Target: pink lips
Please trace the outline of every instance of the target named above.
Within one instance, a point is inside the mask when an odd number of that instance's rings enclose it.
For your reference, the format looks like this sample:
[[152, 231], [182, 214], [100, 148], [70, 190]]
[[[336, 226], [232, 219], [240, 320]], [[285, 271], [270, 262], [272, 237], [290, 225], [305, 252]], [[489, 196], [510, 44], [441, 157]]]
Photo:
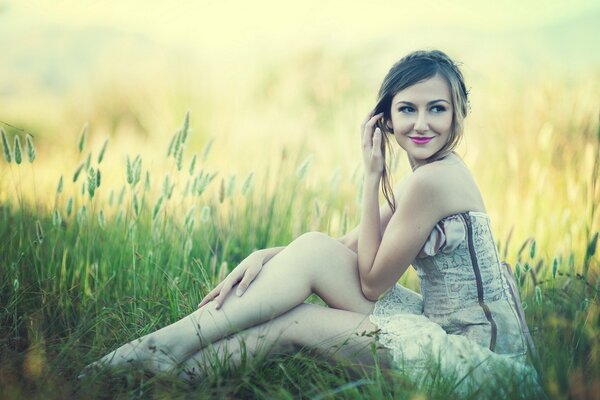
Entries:
[[429, 141], [433, 139], [433, 137], [427, 137], [423, 138], [419, 137], [408, 137], [416, 144], [425, 144], [429, 142]]

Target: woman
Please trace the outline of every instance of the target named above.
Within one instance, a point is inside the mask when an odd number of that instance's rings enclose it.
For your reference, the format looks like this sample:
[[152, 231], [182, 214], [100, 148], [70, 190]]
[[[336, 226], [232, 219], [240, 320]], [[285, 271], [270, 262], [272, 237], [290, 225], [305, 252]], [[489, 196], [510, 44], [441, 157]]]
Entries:
[[[338, 240], [321, 233], [305, 233], [285, 247], [260, 250], [251, 254], [202, 300], [197, 311], [175, 323], [120, 347], [92, 365], [119, 365], [130, 362], [154, 372], [178, 370], [185, 379], [193, 379], [203, 372], [209, 356], [231, 356], [231, 362], [240, 363], [243, 354], [289, 352], [298, 347], [318, 348], [332, 357], [366, 364], [391, 362], [418, 378], [431, 373], [432, 359], [443, 373], [474, 377], [460, 382], [480, 382], [478, 376], [491, 369], [484, 365], [506, 365], [514, 371], [519, 370], [526, 355], [528, 334], [512, 278], [498, 258], [483, 200], [471, 173], [454, 150], [461, 137], [468, 106], [468, 95], [461, 72], [447, 55], [439, 51], [416, 51], [406, 56], [393, 66], [383, 81], [376, 106], [361, 125], [363, 162], [365, 167], [361, 221], [357, 228]], [[385, 162], [385, 144], [392, 137], [406, 153], [413, 171], [400, 185], [396, 197], [392, 194]], [[412, 263], [421, 280], [421, 296], [395, 283]], [[313, 292], [322, 298], [328, 307], [303, 303]], [[387, 203], [380, 211], [378, 189], [381, 184]]]

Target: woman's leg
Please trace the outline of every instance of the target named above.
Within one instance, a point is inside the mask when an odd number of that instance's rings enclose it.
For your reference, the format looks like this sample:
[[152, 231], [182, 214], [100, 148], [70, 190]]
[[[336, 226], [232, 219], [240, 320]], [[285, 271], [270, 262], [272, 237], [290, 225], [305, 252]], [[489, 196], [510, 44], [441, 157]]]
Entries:
[[363, 296], [359, 279], [356, 254], [333, 238], [319, 232], [310, 232], [299, 237], [266, 264], [241, 298], [231, 293], [224, 302], [220, 310], [215, 309], [215, 302], [211, 302], [184, 318], [170, 325], [125, 345], [102, 358], [98, 363], [116, 365], [131, 362], [142, 362], [143, 367], [152, 370], [166, 370], [186, 359], [207, 345], [217, 341], [231, 334], [272, 319], [292, 309], [305, 301], [311, 293], [316, 293], [331, 307], [342, 310], [352, 311], [365, 315], [372, 313], [374, 304]]
[[388, 367], [388, 351], [377, 346], [374, 333], [378, 328], [369, 321], [368, 315], [304, 303], [276, 318], [218, 341], [202, 349], [182, 363], [180, 377], [190, 381], [198, 379], [211, 370], [211, 362], [220, 361], [235, 367], [241, 364], [243, 357], [250, 360], [256, 357], [263, 357], [273, 354], [288, 354], [303, 347], [318, 350], [324, 355], [333, 359], [352, 362], [363, 365], [372, 365], [374, 362], [373, 345], [381, 366]]

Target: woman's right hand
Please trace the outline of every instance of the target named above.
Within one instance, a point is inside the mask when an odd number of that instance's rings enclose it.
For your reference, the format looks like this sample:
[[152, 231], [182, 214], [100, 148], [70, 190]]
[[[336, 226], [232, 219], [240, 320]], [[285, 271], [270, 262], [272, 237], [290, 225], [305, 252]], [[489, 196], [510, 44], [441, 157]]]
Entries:
[[237, 296], [242, 296], [250, 284], [260, 272], [263, 266], [265, 257], [261, 251], [255, 251], [247, 257], [233, 270], [229, 273], [227, 277], [206, 295], [199, 304], [198, 309], [213, 300], [217, 303], [216, 310], [220, 309], [225, 299], [235, 285], [238, 284], [236, 292]]
[[361, 138], [365, 175], [372, 175], [380, 178], [385, 166], [385, 161], [382, 148], [383, 144], [382, 131], [377, 125], [378, 121], [380, 121], [384, 114], [383, 112], [374, 115], [374, 111], [372, 111], [367, 116], [361, 125]]

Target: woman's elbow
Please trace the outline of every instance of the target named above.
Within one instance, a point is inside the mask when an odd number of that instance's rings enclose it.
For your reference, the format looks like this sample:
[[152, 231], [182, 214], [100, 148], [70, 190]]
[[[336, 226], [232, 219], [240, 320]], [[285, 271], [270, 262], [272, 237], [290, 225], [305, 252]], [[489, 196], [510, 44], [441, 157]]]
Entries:
[[381, 293], [373, 288], [369, 287], [368, 285], [362, 284], [361, 285], [361, 289], [364, 297], [369, 300], [372, 301], [376, 301], [378, 300]]

